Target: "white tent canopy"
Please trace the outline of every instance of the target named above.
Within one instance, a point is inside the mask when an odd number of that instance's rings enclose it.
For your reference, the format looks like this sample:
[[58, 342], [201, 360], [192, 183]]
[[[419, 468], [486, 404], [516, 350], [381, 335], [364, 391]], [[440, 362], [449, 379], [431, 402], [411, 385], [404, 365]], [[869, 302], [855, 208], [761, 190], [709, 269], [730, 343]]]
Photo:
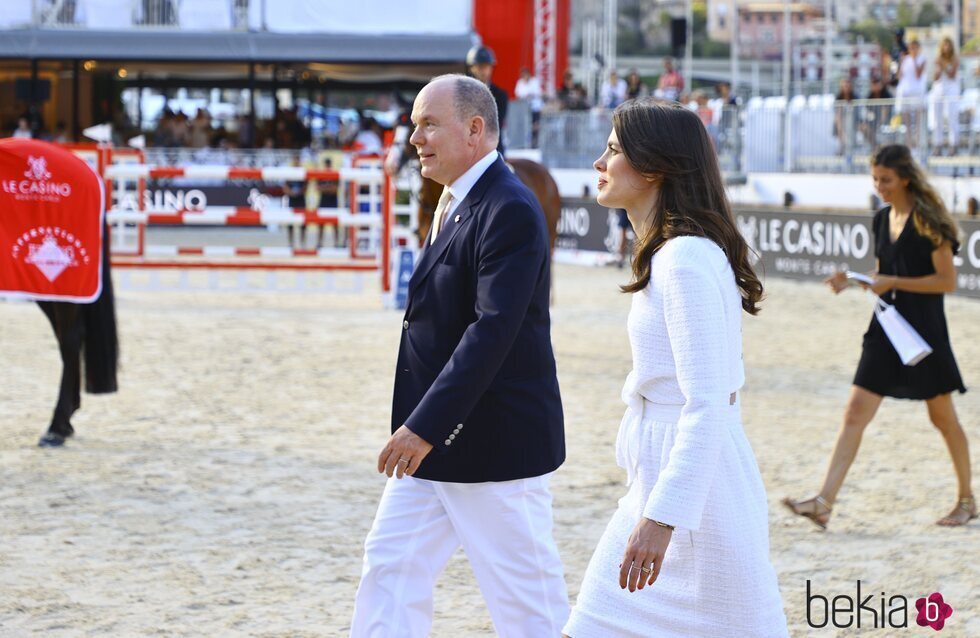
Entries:
[[[362, 35], [462, 35], [470, 32], [472, 21], [472, 3], [449, 0], [251, 0], [248, 5], [248, 30], [281, 33], [324, 33]], [[149, 22], [155, 27], [170, 27], [194, 31], [227, 31], [234, 28], [234, 0], [171, 0], [167, 13], [177, 19], [175, 24], [162, 25], [144, 15], [145, 3], [141, 0], [75, 0], [74, 4], [57, 2], [47, 7], [50, 15], [73, 26], [82, 26], [96, 30], [117, 30], [134, 28]], [[32, 16], [33, 8], [45, 6], [32, 0], [3, 0], [3, 9], [0, 13], [0, 28], [60, 26], [51, 22], [40, 23], [44, 15]], [[74, 16], [63, 15], [74, 6]]]
[[273, 32], [312, 32], [366, 34], [433, 34], [456, 35], [470, 32], [472, 20], [472, 3], [454, 0], [266, 0], [252, 0], [249, 5], [249, 29], [260, 30], [264, 27]]

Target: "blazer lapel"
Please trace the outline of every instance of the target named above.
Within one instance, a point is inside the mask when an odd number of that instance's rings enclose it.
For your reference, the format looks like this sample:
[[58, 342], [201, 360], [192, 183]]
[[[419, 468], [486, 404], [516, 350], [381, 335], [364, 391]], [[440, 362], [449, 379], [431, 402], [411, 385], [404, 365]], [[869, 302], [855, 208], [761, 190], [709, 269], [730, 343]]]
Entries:
[[502, 159], [498, 156], [481, 177], [451, 215], [444, 223], [442, 231], [438, 234], [434, 242], [429, 245], [432, 229], [425, 241], [425, 246], [417, 263], [413, 274], [409, 282], [409, 296], [413, 293], [420, 282], [424, 280], [443, 253], [447, 250], [455, 235], [459, 230], [473, 214], [489, 186], [496, 178], [499, 170], [508, 170]]

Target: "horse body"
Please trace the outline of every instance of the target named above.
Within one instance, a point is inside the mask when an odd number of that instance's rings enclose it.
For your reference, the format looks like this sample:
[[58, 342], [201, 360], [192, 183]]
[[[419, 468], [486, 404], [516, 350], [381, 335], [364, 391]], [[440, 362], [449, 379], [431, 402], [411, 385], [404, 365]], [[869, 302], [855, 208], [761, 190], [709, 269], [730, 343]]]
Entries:
[[0, 222], [0, 290], [15, 297], [36, 300], [51, 326], [58, 343], [63, 366], [57, 402], [48, 429], [38, 442], [41, 447], [61, 446], [74, 432], [70, 419], [80, 406], [83, 368], [85, 376], [84, 390], [91, 393], [108, 393], [117, 391], [118, 347], [110, 259], [108, 226], [102, 214], [105, 203], [104, 186], [99, 175], [69, 150], [44, 141], [8, 138], [0, 140], [0, 179], [4, 184], [0, 197], [4, 211]]
[[117, 392], [118, 344], [107, 234], [103, 249], [101, 295], [93, 302], [88, 304], [48, 301], [36, 302], [50, 323], [58, 343], [63, 366], [57, 401], [48, 430], [37, 443], [42, 447], [60, 447], [75, 431], [69, 420], [81, 405], [81, 375], [84, 366], [86, 392], [94, 394]]
[[[546, 168], [541, 164], [525, 159], [512, 159], [508, 161], [515, 174], [536, 197], [543, 212], [549, 234], [550, 248], [553, 253], [557, 237], [557, 228], [561, 210], [560, 194], [556, 183]], [[423, 177], [419, 197], [418, 220], [418, 237], [422, 242], [429, 231], [443, 186], [432, 180]]]

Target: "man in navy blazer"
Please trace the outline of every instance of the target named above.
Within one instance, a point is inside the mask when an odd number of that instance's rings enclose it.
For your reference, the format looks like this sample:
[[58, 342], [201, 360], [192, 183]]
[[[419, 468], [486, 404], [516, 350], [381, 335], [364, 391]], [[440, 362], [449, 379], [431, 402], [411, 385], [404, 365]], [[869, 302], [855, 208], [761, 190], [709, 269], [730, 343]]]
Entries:
[[495, 102], [484, 84], [463, 75], [434, 78], [419, 94], [413, 107], [411, 143], [418, 149], [423, 175], [446, 186], [410, 285], [397, 362], [392, 412], [392, 436], [379, 454], [378, 469], [389, 477], [375, 520], [366, 540], [362, 578], [355, 602], [351, 636], [427, 636], [430, 630], [434, 581], [456, 548], [463, 546], [485, 598], [498, 636], [559, 636], [569, 611], [561, 563], [552, 535], [551, 497], [547, 481], [565, 457], [563, 417], [550, 334], [549, 294], [550, 258], [544, 217], [534, 196], [519, 182], [495, 150], [500, 135]]

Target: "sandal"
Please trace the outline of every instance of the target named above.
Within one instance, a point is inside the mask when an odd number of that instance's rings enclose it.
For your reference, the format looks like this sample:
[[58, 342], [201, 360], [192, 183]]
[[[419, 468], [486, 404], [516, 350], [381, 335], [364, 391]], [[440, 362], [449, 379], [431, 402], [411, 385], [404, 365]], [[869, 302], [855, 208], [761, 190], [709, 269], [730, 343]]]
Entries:
[[948, 515], [937, 521], [937, 525], [950, 527], [966, 525], [971, 520], [978, 517], [976, 502], [974, 496], [960, 498], [954, 508]]
[[821, 529], [826, 530], [832, 510], [832, 507], [822, 496], [818, 495], [814, 498], [801, 501], [795, 501], [787, 497], [781, 501], [793, 514], [807, 518]]

